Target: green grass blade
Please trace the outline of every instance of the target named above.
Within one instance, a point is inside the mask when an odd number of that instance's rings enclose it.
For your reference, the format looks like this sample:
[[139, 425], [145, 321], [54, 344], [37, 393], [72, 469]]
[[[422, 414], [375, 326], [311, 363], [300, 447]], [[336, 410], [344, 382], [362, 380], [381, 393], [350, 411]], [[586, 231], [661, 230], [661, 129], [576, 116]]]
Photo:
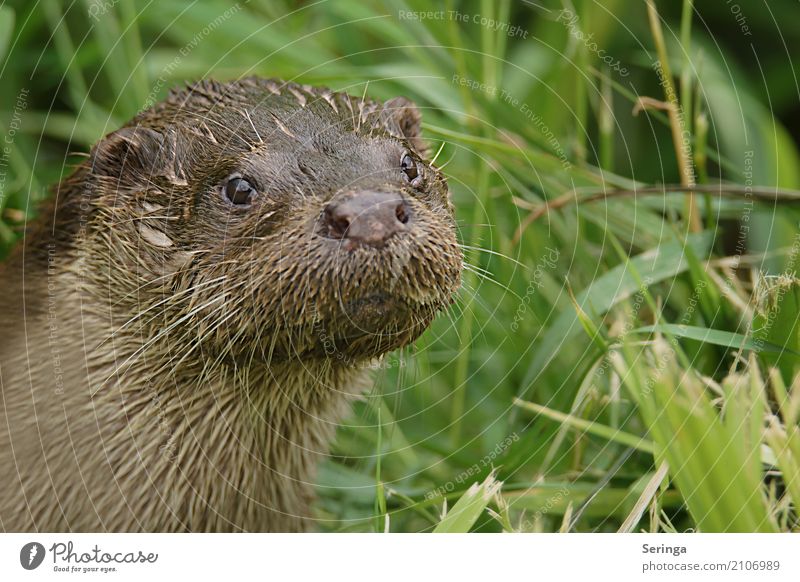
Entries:
[[494, 497], [499, 493], [502, 483], [495, 479], [494, 474], [490, 474], [481, 484], [474, 483], [447, 513], [436, 527], [433, 533], [467, 533], [485, 510]]
[[6, 5], [2, 5], [0, 8], [0, 62], [4, 59], [14, 31], [15, 14], [12, 8]]
[[768, 341], [760, 341], [742, 334], [722, 330], [677, 324], [657, 324], [636, 328], [630, 333], [666, 333], [678, 338], [684, 338], [734, 349], [743, 349], [753, 351], [757, 353], [763, 352], [780, 354], [788, 351], [794, 353], [798, 353]]
[[[613, 306], [633, 295], [639, 288], [636, 278], [629, 272], [628, 265], [623, 264], [615, 267], [595, 280], [576, 297], [579, 305], [589, 304], [593, 311], [599, 315], [604, 314]], [[536, 350], [527, 371], [518, 396], [524, 398], [532, 383], [556, 357], [561, 347], [577, 336], [583, 329], [574, 310], [564, 310], [548, 330]], [[651, 284], [673, 277], [687, 269], [689, 265], [685, 259], [683, 245], [676, 241], [651, 250], [632, 258], [630, 262], [634, 265], [640, 275]], [[708, 233], [701, 233], [696, 235], [690, 235], [688, 244], [692, 246], [699, 255], [706, 255], [712, 239]]]
[[654, 450], [652, 442], [637, 436], [599, 423], [590, 421], [560, 412], [532, 402], [515, 399], [514, 404], [522, 408], [547, 417], [557, 422], [568, 425], [576, 429], [590, 433], [612, 442], [616, 442], [627, 447], [631, 447], [646, 453], [653, 454]]

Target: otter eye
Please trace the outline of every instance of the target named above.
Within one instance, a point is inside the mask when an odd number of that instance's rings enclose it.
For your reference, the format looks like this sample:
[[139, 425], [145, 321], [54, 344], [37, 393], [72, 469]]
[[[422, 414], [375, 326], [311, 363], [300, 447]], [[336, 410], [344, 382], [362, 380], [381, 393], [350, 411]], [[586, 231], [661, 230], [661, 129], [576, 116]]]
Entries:
[[419, 178], [419, 174], [416, 162], [413, 159], [409, 154], [404, 154], [401, 160], [401, 170], [408, 182], [412, 183]]
[[248, 180], [240, 177], [233, 177], [228, 179], [223, 189], [225, 196], [232, 204], [242, 206], [250, 204], [257, 193], [256, 190]]

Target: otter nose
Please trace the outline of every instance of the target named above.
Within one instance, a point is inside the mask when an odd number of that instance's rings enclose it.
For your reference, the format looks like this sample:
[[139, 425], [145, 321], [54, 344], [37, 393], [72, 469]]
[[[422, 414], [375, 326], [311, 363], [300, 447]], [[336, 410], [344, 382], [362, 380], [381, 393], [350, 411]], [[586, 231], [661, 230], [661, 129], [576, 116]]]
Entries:
[[327, 227], [328, 235], [332, 238], [345, 239], [375, 247], [382, 247], [389, 238], [397, 233], [407, 229], [410, 219], [410, 210], [403, 197], [398, 194], [382, 192], [362, 192], [348, 198], [331, 202], [324, 210], [324, 221]]

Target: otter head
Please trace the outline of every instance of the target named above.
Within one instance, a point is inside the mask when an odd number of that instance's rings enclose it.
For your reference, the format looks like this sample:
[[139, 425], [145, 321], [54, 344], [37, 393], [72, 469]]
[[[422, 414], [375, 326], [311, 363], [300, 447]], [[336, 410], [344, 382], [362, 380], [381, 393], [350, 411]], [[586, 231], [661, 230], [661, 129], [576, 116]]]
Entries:
[[[438, 312], [450, 304], [460, 283], [462, 259], [445, 177], [426, 159], [417, 108], [403, 97], [380, 103], [312, 87], [252, 78], [226, 84], [204, 81], [175, 93], [99, 143], [90, 158], [90, 182], [97, 195], [95, 233], [110, 242], [102, 271], [116, 280], [116, 305], [127, 305], [123, 318], [135, 318], [139, 329], [151, 325], [148, 335], [178, 333], [221, 359], [273, 362], [292, 358], [337, 358], [347, 362], [371, 358], [411, 342], [423, 332]], [[120, 290], [119, 279], [129, 279]]]

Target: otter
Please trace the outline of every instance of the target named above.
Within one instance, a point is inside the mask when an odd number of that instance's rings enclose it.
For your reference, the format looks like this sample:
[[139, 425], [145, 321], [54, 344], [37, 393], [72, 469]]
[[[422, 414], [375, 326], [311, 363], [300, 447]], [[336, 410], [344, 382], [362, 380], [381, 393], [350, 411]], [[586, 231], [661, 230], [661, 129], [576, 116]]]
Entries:
[[225, 83], [205, 79], [178, 90], [102, 139], [72, 173], [54, 188], [54, 195], [28, 229], [0, 276], [0, 527], [7, 531], [93, 531], [132, 532], [217, 531], [301, 532], [315, 529], [313, 510], [315, 469], [352, 401], [370, 387], [369, 362], [416, 339], [453, 300], [460, 285], [462, 257], [445, 176], [427, 158], [420, 113], [412, 101], [400, 96], [383, 102], [275, 79], [246, 78]]

